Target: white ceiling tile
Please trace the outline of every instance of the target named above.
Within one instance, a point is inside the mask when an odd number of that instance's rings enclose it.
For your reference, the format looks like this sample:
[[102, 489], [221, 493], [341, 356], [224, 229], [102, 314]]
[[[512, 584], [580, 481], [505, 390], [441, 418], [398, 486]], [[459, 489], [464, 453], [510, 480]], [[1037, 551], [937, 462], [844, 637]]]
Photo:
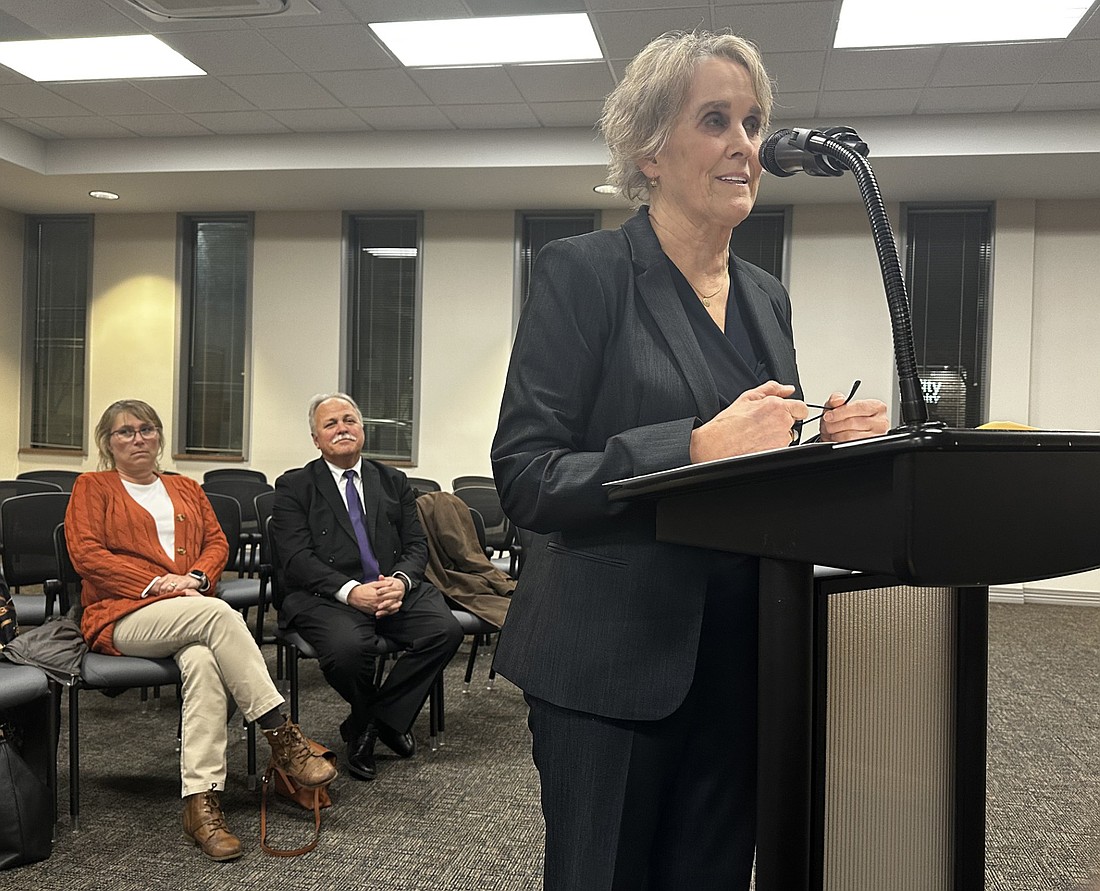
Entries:
[[656, 9], [669, 9], [685, 7], [699, 7], [699, 0], [586, 0], [586, 5], [591, 12], [620, 11], [646, 12]]
[[154, 138], [173, 137], [182, 137], [210, 135], [212, 131], [204, 127], [182, 114], [143, 114], [114, 116], [112, 120], [139, 136]]
[[1089, 83], [1051, 84], [1038, 84], [1031, 86], [1019, 106], [1019, 111], [1086, 110], [1100, 108], [1100, 81]]
[[135, 136], [133, 132], [109, 119], [92, 116], [81, 116], [77, 117], [61, 117], [44, 119], [49, 127], [65, 138], [123, 138]]
[[439, 105], [471, 103], [485, 104], [523, 102], [523, 97], [500, 65], [459, 69], [409, 69], [408, 74], [419, 86], [431, 101]]
[[211, 31], [176, 33], [162, 37], [166, 43], [211, 75], [251, 74], [290, 72], [300, 70], [297, 66], [259, 33], [249, 30], [236, 31]]
[[816, 108], [819, 94], [815, 92], [796, 92], [778, 94], [772, 110], [772, 128], [777, 127], [780, 120], [788, 121], [813, 118], [816, 113]]
[[603, 100], [616, 84], [605, 62], [586, 63], [542, 65], [521, 65], [507, 66], [506, 70], [524, 98], [530, 102], [551, 102], [591, 100]]
[[399, 69], [344, 72], [321, 72], [316, 75], [316, 80], [339, 100], [349, 107], [408, 106], [431, 104], [428, 98], [406, 71]]
[[142, 88], [178, 112], [188, 113], [195, 112], [220, 112], [252, 109], [251, 105], [241, 96], [216, 79], [199, 77], [149, 81], [144, 82]]
[[936, 67], [929, 84], [935, 87], [958, 86], [972, 86], [986, 84], [1018, 84], [1035, 82], [1049, 66], [1056, 49], [1053, 43], [1035, 43], [991, 46], [949, 46], [945, 48], [942, 56]]
[[223, 77], [224, 84], [256, 107], [263, 109], [297, 109], [338, 107], [341, 103], [307, 74], [273, 74]]
[[315, 109], [274, 110], [269, 112], [271, 116], [290, 129], [296, 132], [310, 133], [367, 131], [372, 128], [359, 116], [348, 108], [319, 108]]
[[925, 89], [915, 109], [916, 113], [975, 113], [1006, 112], [1015, 110], [1023, 99], [1027, 91], [1027, 87], [1022, 85], [993, 85], [976, 87], [942, 87]]
[[244, 20], [252, 27], [265, 31], [276, 28], [311, 27], [318, 25], [336, 25], [356, 22], [355, 16], [338, 0], [290, 0], [289, 8], [286, 12], [274, 15], [251, 17]]
[[794, 52], [792, 53], [769, 53], [763, 57], [766, 69], [774, 82], [778, 93], [816, 91], [820, 88], [823, 77], [826, 57], [826, 52]]
[[694, 5], [680, 8], [664, 8], [640, 11], [602, 12], [590, 14], [607, 57], [611, 59], [631, 59], [650, 41], [670, 30], [692, 30], [700, 26], [708, 27], [710, 23], [710, 12], [707, 6]]
[[4, 0], [4, 12], [39, 32], [42, 37], [53, 38], [105, 36], [122, 36], [142, 33], [141, 28], [128, 17], [104, 2], [61, 3], [56, 0]]
[[214, 133], [226, 135], [257, 134], [267, 134], [289, 132], [289, 129], [264, 112], [258, 111], [245, 111], [239, 112], [199, 113], [191, 115], [194, 120]]
[[459, 129], [496, 129], [538, 127], [538, 120], [527, 104], [516, 103], [495, 105], [456, 105], [444, 106], [442, 110]]
[[418, 130], [431, 130], [435, 129], [448, 130], [455, 129], [454, 125], [436, 106], [426, 105], [417, 107], [396, 107], [354, 108], [355, 112], [374, 129], [389, 131]]
[[132, 83], [124, 81], [110, 81], [58, 84], [53, 85], [52, 89], [60, 95], [99, 115], [110, 115], [170, 112], [170, 108]]
[[820, 94], [818, 106], [818, 118], [834, 120], [848, 117], [904, 115], [912, 114], [923, 91], [915, 88], [907, 89], [882, 89], [826, 91]]
[[733, 32], [754, 42], [764, 53], [820, 50], [830, 44], [833, 31], [833, 18], [836, 5], [832, 0], [811, 0], [811, 2], [795, 2], [779, 4], [758, 3], [715, 7], [715, 28], [730, 28]]
[[602, 112], [603, 103], [599, 101], [583, 101], [567, 102], [543, 102], [531, 103], [531, 107], [541, 125], [548, 127], [592, 127], [595, 135], [595, 129]]
[[872, 86], [877, 89], [926, 87], [942, 51], [940, 48], [919, 48], [870, 51], [852, 50], [832, 50], [826, 61], [825, 90], [861, 90]]
[[285, 29], [267, 29], [263, 36], [301, 68], [308, 71], [332, 71], [397, 67], [397, 63], [381, 46], [366, 24], [356, 23], [347, 25]]
[[77, 116], [90, 113], [79, 105], [61, 96], [44, 86], [36, 83], [25, 83], [0, 86], [0, 105], [19, 116], [29, 118], [61, 116]]
[[1040, 80], [1045, 83], [1057, 83], [1088, 82], [1100, 80], [1100, 40], [1074, 40], [1065, 42], [1056, 52], [1048, 70]]
[[45, 139], [54, 139], [61, 138], [59, 134], [38, 121], [22, 119], [9, 119], [4, 122], [18, 128], [38, 137]]

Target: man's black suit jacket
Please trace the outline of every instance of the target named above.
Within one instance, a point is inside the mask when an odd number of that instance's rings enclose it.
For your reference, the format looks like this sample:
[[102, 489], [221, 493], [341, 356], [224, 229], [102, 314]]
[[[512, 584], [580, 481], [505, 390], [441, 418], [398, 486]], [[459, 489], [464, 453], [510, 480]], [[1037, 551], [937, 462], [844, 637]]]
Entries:
[[[653, 720], [668, 716], [681, 703], [692, 681], [712, 552], [656, 542], [653, 506], [610, 504], [602, 483], [688, 464], [691, 429], [721, 411], [717, 387], [674, 285], [667, 263], [644, 207], [620, 229], [600, 231], [551, 243], [537, 257], [528, 301], [517, 333], [492, 452], [494, 473], [506, 513], [517, 526], [545, 534], [526, 562], [497, 648], [495, 667], [527, 693], [566, 708], [622, 719]], [[731, 262], [732, 298], [740, 301], [770, 378], [800, 388], [795, 361], [789, 297], [779, 281], [762, 270], [734, 257]], [[755, 592], [731, 592], [731, 596], [755, 596]]]
[[[282, 603], [276, 604], [285, 623], [307, 602], [302, 594], [335, 599], [336, 592], [351, 579], [361, 580], [363, 572], [359, 551], [346, 507], [327, 464], [320, 457], [300, 469], [290, 471], [277, 478], [272, 511], [271, 531], [282, 572]], [[415, 495], [403, 472], [363, 459], [361, 466], [364, 510], [371, 544], [383, 575], [404, 572], [412, 582], [414, 592], [420, 587], [428, 554], [426, 539], [416, 510]]]

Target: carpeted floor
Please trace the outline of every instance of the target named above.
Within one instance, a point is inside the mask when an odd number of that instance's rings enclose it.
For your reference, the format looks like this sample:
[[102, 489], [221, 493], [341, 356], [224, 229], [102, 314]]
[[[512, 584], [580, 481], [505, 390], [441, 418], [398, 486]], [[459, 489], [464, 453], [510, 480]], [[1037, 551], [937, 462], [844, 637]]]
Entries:
[[[177, 716], [170, 696], [161, 707], [142, 708], [135, 690], [113, 700], [96, 693], [82, 694], [82, 767], [81, 832], [71, 833], [67, 810], [67, 734], [62, 732], [60, 820], [54, 854], [47, 862], [0, 874], [0, 888], [49, 891], [179, 889], [364, 889], [370, 891], [517, 891], [540, 888], [542, 829], [523, 702], [518, 690], [500, 678], [491, 693], [484, 688], [490, 657], [480, 657], [472, 693], [461, 694], [464, 651], [447, 670], [446, 744], [434, 753], [427, 748], [427, 710], [416, 725], [422, 752], [413, 760], [381, 759], [379, 779], [366, 785], [342, 775], [333, 786], [334, 807], [324, 815], [321, 846], [313, 854], [291, 859], [270, 858], [257, 848], [259, 794], [246, 789], [244, 738], [234, 739], [230, 754], [230, 780], [224, 803], [229, 821], [249, 852], [237, 863], [212, 864], [184, 841], [179, 828], [178, 763], [174, 745]], [[1100, 608], [993, 604], [991, 608], [987, 863], [988, 891], [1100, 890]], [[336, 727], [346, 711], [311, 663], [302, 663], [302, 727], [339, 751]], [[293, 848], [312, 833], [311, 816], [281, 803], [272, 816], [271, 842]], [[834, 891], [886, 891], [890, 889], [830, 889]]]

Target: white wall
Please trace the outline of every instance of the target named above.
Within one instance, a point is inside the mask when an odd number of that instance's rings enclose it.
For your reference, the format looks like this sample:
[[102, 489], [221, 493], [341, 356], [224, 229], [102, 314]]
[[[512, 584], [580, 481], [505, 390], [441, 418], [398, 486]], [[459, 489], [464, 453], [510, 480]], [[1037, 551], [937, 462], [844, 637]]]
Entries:
[[[1004, 201], [997, 204], [993, 276], [990, 417], [1049, 427], [1100, 430], [1100, 201]], [[458, 474], [486, 474], [512, 334], [514, 212], [430, 212], [424, 214], [422, 337], [419, 461], [409, 475], [433, 477], [446, 485]], [[315, 456], [303, 414], [310, 395], [340, 387], [341, 215], [334, 212], [256, 213], [252, 333], [251, 439], [248, 464], [274, 476]], [[809, 399], [817, 401], [861, 378], [861, 393], [896, 402], [891, 332], [878, 264], [861, 205], [798, 205], [793, 213], [789, 276], [801, 378]], [[109, 401], [134, 395], [153, 402], [174, 434], [178, 330], [175, 214], [103, 215], [96, 218], [88, 374], [90, 427]], [[95, 452], [81, 458], [17, 454], [23, 219], [0, 209], [0, 400], [0, 476], [42, 466], [95, 467]], [[1006, 588], [1006, 597], [1100, 601], [1100, 571]], [[165, 465], [198, 478], [214, 463], [167, 458]], [[603, 225], [616, 226], [629, 214], [604, 214]]]

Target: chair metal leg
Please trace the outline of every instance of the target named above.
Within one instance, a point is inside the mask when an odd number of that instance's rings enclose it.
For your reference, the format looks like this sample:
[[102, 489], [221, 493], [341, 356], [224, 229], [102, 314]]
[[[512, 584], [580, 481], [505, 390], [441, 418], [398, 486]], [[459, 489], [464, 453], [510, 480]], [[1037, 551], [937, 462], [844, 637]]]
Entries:
[[79, 682], [71, 684], [69, 691], [69, 805], [71, 828], [73, 832], [79, 831], [79, 720], [78, 716]]
[[463, 694], [468, 695], [470, 691], [470, 685], [478, 651], [482, 638], [482, 634], [474, 634], [472, 640], [468, 662], [464, 679]]
[[293, 723], [298, 724], [298, 687], [299, 683], [298, 672], [298, 662], [299, 654], [297, 648], [291, 645], [287, 645], [286, 666], [290, 689], [290, 716]]
[[435, 751], [444, 744], [444, 699], [443, 676], [441, 672], [432, 686], [429, 697], [429, 742], [431, 751]]
[[249, 791], [254, 791], [257, 786], [257, 745], [256, 722], [247, 722], [247, 787]]

